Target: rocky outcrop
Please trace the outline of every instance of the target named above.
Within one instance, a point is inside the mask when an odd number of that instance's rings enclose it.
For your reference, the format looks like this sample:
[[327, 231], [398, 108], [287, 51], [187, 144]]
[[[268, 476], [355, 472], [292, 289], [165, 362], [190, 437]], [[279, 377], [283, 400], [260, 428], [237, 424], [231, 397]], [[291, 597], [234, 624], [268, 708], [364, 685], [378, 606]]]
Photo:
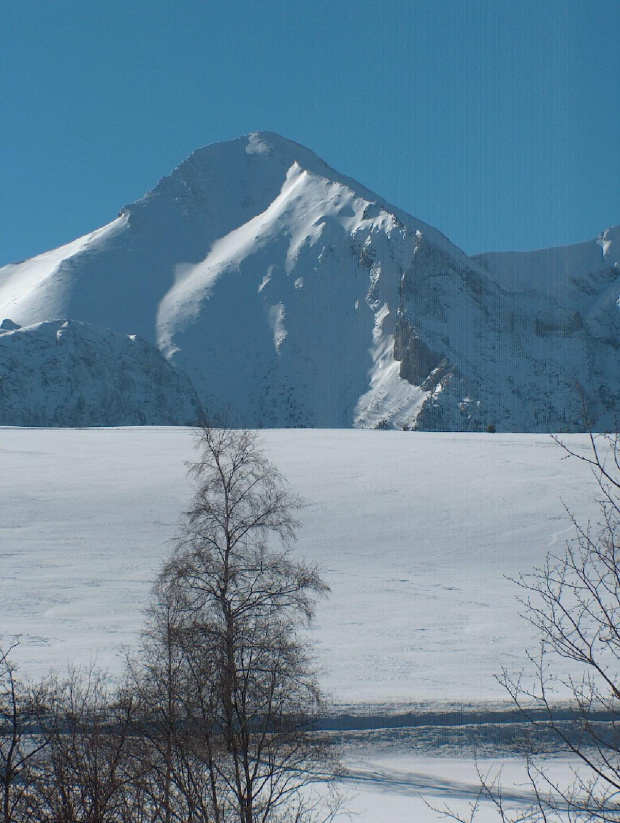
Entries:
[[394, 358], [400, 362], [399, 376], [414, 385], [421, 385], [426, 387], [433, 372], [437, 370], [440, 365], [446, 364], [446, 360], [441, 354], [431, 351], [426, 343], [412, 328], [406, 315], [400, 310], [398, 317], [394, 334]]

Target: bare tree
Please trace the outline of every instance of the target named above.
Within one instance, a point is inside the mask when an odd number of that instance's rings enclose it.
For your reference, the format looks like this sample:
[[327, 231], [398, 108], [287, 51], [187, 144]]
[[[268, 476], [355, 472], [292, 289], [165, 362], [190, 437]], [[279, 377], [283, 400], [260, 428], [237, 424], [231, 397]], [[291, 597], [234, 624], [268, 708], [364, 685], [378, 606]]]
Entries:
[[[180, 796], [196, 820], [248, 823], [328, 819], [304, 788], [334, 767], [311, 724], [322, 703], [305, 630], [313, 618], [316, 598], [328, 592], [316, 569], [293, 558], [290, 548], [299, 524], [294, 516], [301, 504], [273, 464], [261, 452], [256, 435], [250, 431], [203, 427], [198, 436], [201, 458], [189, 468], [197, 488], [174, 553], [162, 569], [155, 586], [142, 648], [132, 674], [140, 685], [159, 735], [152, 741], [158, 752], [164, 797]], [[174, 820], [171, 808], [162, 820]]]
[[48, 746], [49, 738], [41, 732], [37, 723], [41, 698], [40, 690], [23, 684], [17, 677], [16, 668], [9, 655], [18, 645], [16, 640], [7, 651], [0, 650], [0, 767], [1, 819], [4, 823], [37, 820], [37, 810], [35, 785], [40, 772], [42, 751]]
[[179, 820], [209, 820], [210, 815], [202, 799], [207, 792], [200, 785], [204, 769], [193, 762], [188, 741], [196, 732], [195, 721], [195, 689], [192, 684], [181, 628], [184, 623], [184, 617], [173, 593], [164, 586], [155, 584], [138, 653], [128, 658], [127, 687], [137, 697], [136, 734], [140, 742], [140, 750], [136, 757], [140, 767], [142, 791], [153, 822], [168, 823]]
[[[620, 438], [616, 435], [590, 433], [590, 450], [581, 453], [558, 440], [568, 456], [585, 462], [592, 471], [598, 487], [599, 519], [595, 524], [583, 524], [570, 514], [577, 535], [560, 554], [548, 554], [544, 565], [519, 579], [525, 616], [538, 631], [541, 638], [540, 652], [534, 660], [537, 675], [534, 687], [525, 687], [523, 678], [515, 679], [504, 671], [501, 680], [534, 728], [548, 731], [579, 759], [581, 766], [570, 789], [554, 785], [540, 769], [531, 770], [537, 786], [545, 788], [547, 813], [560, 812], [576, 820], [620, 820]], [[558, 719], [557, 696], [559, 687], [570, 694], [570, 703], [575, 716], [571, 722]], [[559, 658], [570, 662], [570, 674], [566, 677], [559, 676], [555, 662]], [[544, 707], [544, 719], [539, 721], [529, 709], [533, 702]], [[549, 802], [549, 793], [557, 800]]]
[[[541, 646], [536, 654], [527, 654], [535, 676], [515, 676], [504, 670], [499, 679], [520, 709], [530, 731], [525, 744], [527, 772], [534, 800], [530, 808], [518, 813], [507, 810], [498, 776], [481, 775], [481, 797], [493, 802], [502, 821], [513, 823], [526, 820], [550, 823], [558, 821], [619, 823], [620, 819], [620, 435], [590, 433], [589, 449], [580, 452], [556, 438], [568, 457], [581, 460], [590, 467], [598, 487], [599, 522], [583, 524], [568, 512], [575, 528], [575, 536], [561, 552], [548, 555], [543, 565], [517, 579], [524, 616], [538, 632]], [[568, 787], [552, 780], [546, 768], [535, 755], [550, 743], [574, 754], [579, 764]], [[444, 809], [445, 815], [462, 823], [470, 823], [477, 817], [478, 803], [466, 818]], [[560, 709], [560, 699], [569, 694], [569, 703]]]
[[[277, 470], [260, 451], [255, 433], [205, 427], [199, 434], [200, 460], [190, 467], [197, 493], [183, 524], [176, 548], [156, 580], [139, 649], [128, 661], [126, 676], [119, 689], [97, 670], [73, 671], [64, 679], [50, 677], [36, 689], [21, 684], [7, 655], [0, 655], [0, 778], [2, 794], [2, 823], [231, 823], [307, 823], [330, 820], [338, 803], [332, 792], [335, 763], [313, 726], [321, 706], [308, 632], [318, 597], [328, 592], [316, 569], [293, 558], [290, 548], [298, 526], [294, 515], [301, 504]], [[312, 782], [324, 781], [323, 791], [312, 793]]]

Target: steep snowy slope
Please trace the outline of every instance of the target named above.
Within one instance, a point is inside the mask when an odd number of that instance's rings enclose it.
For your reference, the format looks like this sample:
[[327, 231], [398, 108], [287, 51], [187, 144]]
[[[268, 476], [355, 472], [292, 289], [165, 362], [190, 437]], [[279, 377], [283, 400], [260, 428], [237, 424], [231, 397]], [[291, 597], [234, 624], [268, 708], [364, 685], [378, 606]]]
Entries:
[[[582, 425], [578, 382], [606, 425], [619, 402], [620, 389], [617, 371], [618, 326], [617, 229], [586, 253], [566, 251], [572, 265], [560, 273], [553, 252], [534, 253], [518, 264], [515, 256], [486, 255], [473, 261], [436, 230], [392, 207], [355, 182], [337, 173], [307, 149], [273, 134], [259, 133], [199, 150], [141, 200], [123, 210], [112, 224], [51, 253], [0, 270], [0, 314], [25, 325], [56, 317], [69, 317], [140, 335], [157, 346], [170, 362], [189, 374], [204, 405], [211, 413], [227, 409], [236, 421], [250, 426], [381, 427], [476, 430], [491, 424], [506, 430], [574, 429]], [[566, 277], [579, 279], [581, 302], [575, 301]]]
[[48, 321], [22, 328], [6, 319], [0, 327], [0, 425], [28, 426], [103, 426], [115, 424], [136, 425], [189, 425], [199, 420], [200, 404], [188, 378], [168, 364], [157, 350], [136, 336], [129, 336], [74, 321]]

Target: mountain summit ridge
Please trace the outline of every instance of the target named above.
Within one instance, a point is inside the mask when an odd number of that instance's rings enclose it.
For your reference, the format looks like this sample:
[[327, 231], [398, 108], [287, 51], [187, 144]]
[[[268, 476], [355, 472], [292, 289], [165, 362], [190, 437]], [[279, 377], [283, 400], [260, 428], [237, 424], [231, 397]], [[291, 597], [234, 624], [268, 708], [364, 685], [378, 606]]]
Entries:
[[62, 316], [140, 336], [156, 346], [173, 365], [188, 373], [207, 412], [231, 409], [238, 424], [252, 426], [386, 427], [458, 430], [568, 430], [583, 427], [580, 391], [589, 399], [591, 416], [607, 427], [620, 404], [617, 352], [620, 347], [619, 228], [608, 229], [591, 242], [561, 249], [524, 253], [489, 253], [470, 258], [439, 231], [396, 208], [361, 185], [332, 169], [307, 148], [268, 132], [257, 133], [198, 149], [143, 197], [123, 209], [112, 223], [63, 247], [0, 269], [0, 314], [24, 326]]

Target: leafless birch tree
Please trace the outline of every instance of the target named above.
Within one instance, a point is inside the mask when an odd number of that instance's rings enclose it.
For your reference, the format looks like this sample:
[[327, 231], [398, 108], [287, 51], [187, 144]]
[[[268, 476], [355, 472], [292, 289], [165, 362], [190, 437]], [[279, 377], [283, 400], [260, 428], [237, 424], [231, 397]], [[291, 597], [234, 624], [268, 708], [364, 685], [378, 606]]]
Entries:
[[203, 428], [199, 436], [200, 459], [189, 468], [197, 489], [174, 552], [156, 581], [141, 653], [133, 672], [160, 730], [156, 745], [162, 772], [163, 809], [172, 793], [182, 796], [197, 820], [248, 823], [321, 820], [330, 817], [312, 799], [306, 788], [321, 775], [326, 776], [333, 766], [311, 724], [322, 704], [306, 630], [313, 617], [316, 599], [328, 592], [316, 569], [294, 558], [290, 548], [298, 526], [295, 515], [301, 504], [273, 464], [262, 453], [256, 435], [248, 430]]

